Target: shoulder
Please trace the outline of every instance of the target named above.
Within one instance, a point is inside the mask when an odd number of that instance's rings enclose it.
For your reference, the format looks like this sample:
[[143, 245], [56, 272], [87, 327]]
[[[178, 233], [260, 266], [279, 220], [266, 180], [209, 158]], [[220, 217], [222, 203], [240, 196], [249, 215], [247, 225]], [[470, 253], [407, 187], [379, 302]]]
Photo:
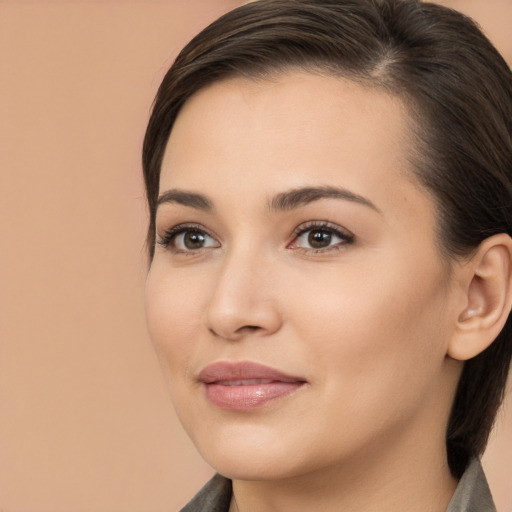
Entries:
[[216, 474], [212, 479], [208, 481], [198, 493], [180, 512], [228, 512], [230, 504], [232, 489], [231, 480]]

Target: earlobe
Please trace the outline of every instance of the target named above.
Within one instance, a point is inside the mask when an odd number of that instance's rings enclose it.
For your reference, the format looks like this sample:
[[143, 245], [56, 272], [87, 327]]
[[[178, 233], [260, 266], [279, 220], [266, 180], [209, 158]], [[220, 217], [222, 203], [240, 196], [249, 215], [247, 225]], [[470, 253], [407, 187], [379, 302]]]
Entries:
[[474, 256], [463, 265], [466, 276], [466, 295], [464, 309], [459, 313], [455, 332], [449, 344], [448, 355], [454, 359], [463, 360], [471, 359], [486, 349], [496, 338], [504, 326], [510, 312], [512, 303], [512, 239], [506, 234], [499, 234], [488, 238], [482, 242]]

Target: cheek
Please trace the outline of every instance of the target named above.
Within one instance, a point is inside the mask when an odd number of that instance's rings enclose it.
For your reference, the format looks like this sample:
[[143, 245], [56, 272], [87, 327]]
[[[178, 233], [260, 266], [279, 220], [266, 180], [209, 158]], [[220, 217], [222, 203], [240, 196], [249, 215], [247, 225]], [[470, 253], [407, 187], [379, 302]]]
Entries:
[[186, 282], [179, 278], [179, 272], [175, 275], [168, 272], [162, 272], [158, 264], [154, 264], [148, 275], [145, 290], [145, 307], [148, 330], [152, 341], [155, 346], [161, 361], [173, 376], [179, 374], [171, 369], [176, 368], [182, 368], [187, 366], [187, 362], [192, 356], [195, 345], [191, 342], [197, 335], [202, 314], [202, 307], [199, 290], [191, 283]]
[[[319, 451], [327, 458], [334, 449], [332, 439], [337, 439], [341, 445], [339, 449], [361, 446], [373, 437], [380, 438], [383, 432], [390, 435], [409, 424], [438, 393], [436, 389], [441, 378], [445, 357], [444, 342], [446, 331], [442, 320], [443, 308], [446, 304], [442, 289], [442, 276], [435, 270], [419, 277], [412, 267], [409, 272], [405, 262], [395, 274], [388, 264], [385, 273], [375, 265], [374, 271], [360, 271], [354, 266], [350, 273], [329, 272], [329, 276], [317, 275], [315, 280], [303, 280], [301, 294], [289, 295], [289, 316], [295, 318], [293, 337], [302, 347], [301, 353], [305, 353], [314, 377], [313, 387], [320, 391], [310, 420], [318, 432]], [[344, 433], [343, 440], [338, 439], [341, 428]]]
[[[417, 263], [401, 259], [394, 266], [385, 261], [382, 265], [373, 264], [351, 265], [348, 273], [341, 270], [317, 274], [314, 280], [308, 278], [302, 282], [302, 294], [289, 297], [290, 307], [294, 307], [293, 317], [301, 320], [295, 325], [296, 334], [315, 354], [313, 360], [318, 367], [324, 368], [336, 384], [345, 389], [357, 382], [359, 394], [367, 389], [370, 393], [375, 386], [380, 387], [385, 383], [401, 385], [408, 380], [428, 379], [430, 373], [440, 370], [445, 355], [444, 346], [446, 335], [444, 330], [443, 311], [446, 304], [443, 289], [443, 274], [436, 268], [426, 265], [419, 273]], [[309, 298], [306, 305], [304, 297]]]

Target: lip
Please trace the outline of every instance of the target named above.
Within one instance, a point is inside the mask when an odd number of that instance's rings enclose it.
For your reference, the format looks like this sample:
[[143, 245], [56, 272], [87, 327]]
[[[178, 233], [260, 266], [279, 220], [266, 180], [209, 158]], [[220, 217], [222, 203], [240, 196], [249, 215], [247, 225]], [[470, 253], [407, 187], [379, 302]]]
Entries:
[[198, 380], [203, 384], [208, 400], [219, 408], [236, 411], [249, 411], [261, 407], [274, 400], [290, 395], [306, 384], [306, 380], [302, 377], [287, 374], [273, 368], [258, 363], [243, 361], [245, 362], [218, 362], [207, 366], [199, 373]]

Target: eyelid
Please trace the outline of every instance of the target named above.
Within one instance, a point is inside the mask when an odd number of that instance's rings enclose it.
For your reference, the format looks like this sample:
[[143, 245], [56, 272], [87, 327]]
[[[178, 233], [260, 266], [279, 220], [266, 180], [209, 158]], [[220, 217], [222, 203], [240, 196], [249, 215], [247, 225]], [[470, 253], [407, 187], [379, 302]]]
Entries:
[[172, 242], [181, 234], [188, 232], [195, 232], [204, 234], [216, 242], [218, 247], [220, 246], [220, 242], [218, 241], [217, 237], [210, 233], [203, 225], [195, 223], [183, 223], [164, 230], [163, 236], [159, 235], [156, 241], [156, 243], [167, 249], [171, 250], [176, 253], [187, 254], [196, 254], [209, 247], [197, 249], [183, 250], [176, 247], [172, 246]]
[[347, 229], [341, 226], [330, 221], [324, 220], [315, 220], [311, 221], [308, 221], [301, 224], [294, 229], [294, 235], [298, 236], [314, 228], [330, 230], [336, 233], [345, 238], [354, 238], [354, 234]]
[[[333, 222], [322, 220], [324, 221], [309, 221], [301, 224], [295, 228], [293, 239], [286, 247], [307, 252], [328, 252], [329, 250], [338, 249], [342, 246], [353, 243], [355, 239], [355, 235], [347, 229], [337, 224], [331, 223]], [[310, 231], [315, 230], [324, 230], [335, 235], [344, 242], [340, 243], [320, 249], [297, 247], [291, 247], [291, 245], [295, 243], [299, 237]]]

